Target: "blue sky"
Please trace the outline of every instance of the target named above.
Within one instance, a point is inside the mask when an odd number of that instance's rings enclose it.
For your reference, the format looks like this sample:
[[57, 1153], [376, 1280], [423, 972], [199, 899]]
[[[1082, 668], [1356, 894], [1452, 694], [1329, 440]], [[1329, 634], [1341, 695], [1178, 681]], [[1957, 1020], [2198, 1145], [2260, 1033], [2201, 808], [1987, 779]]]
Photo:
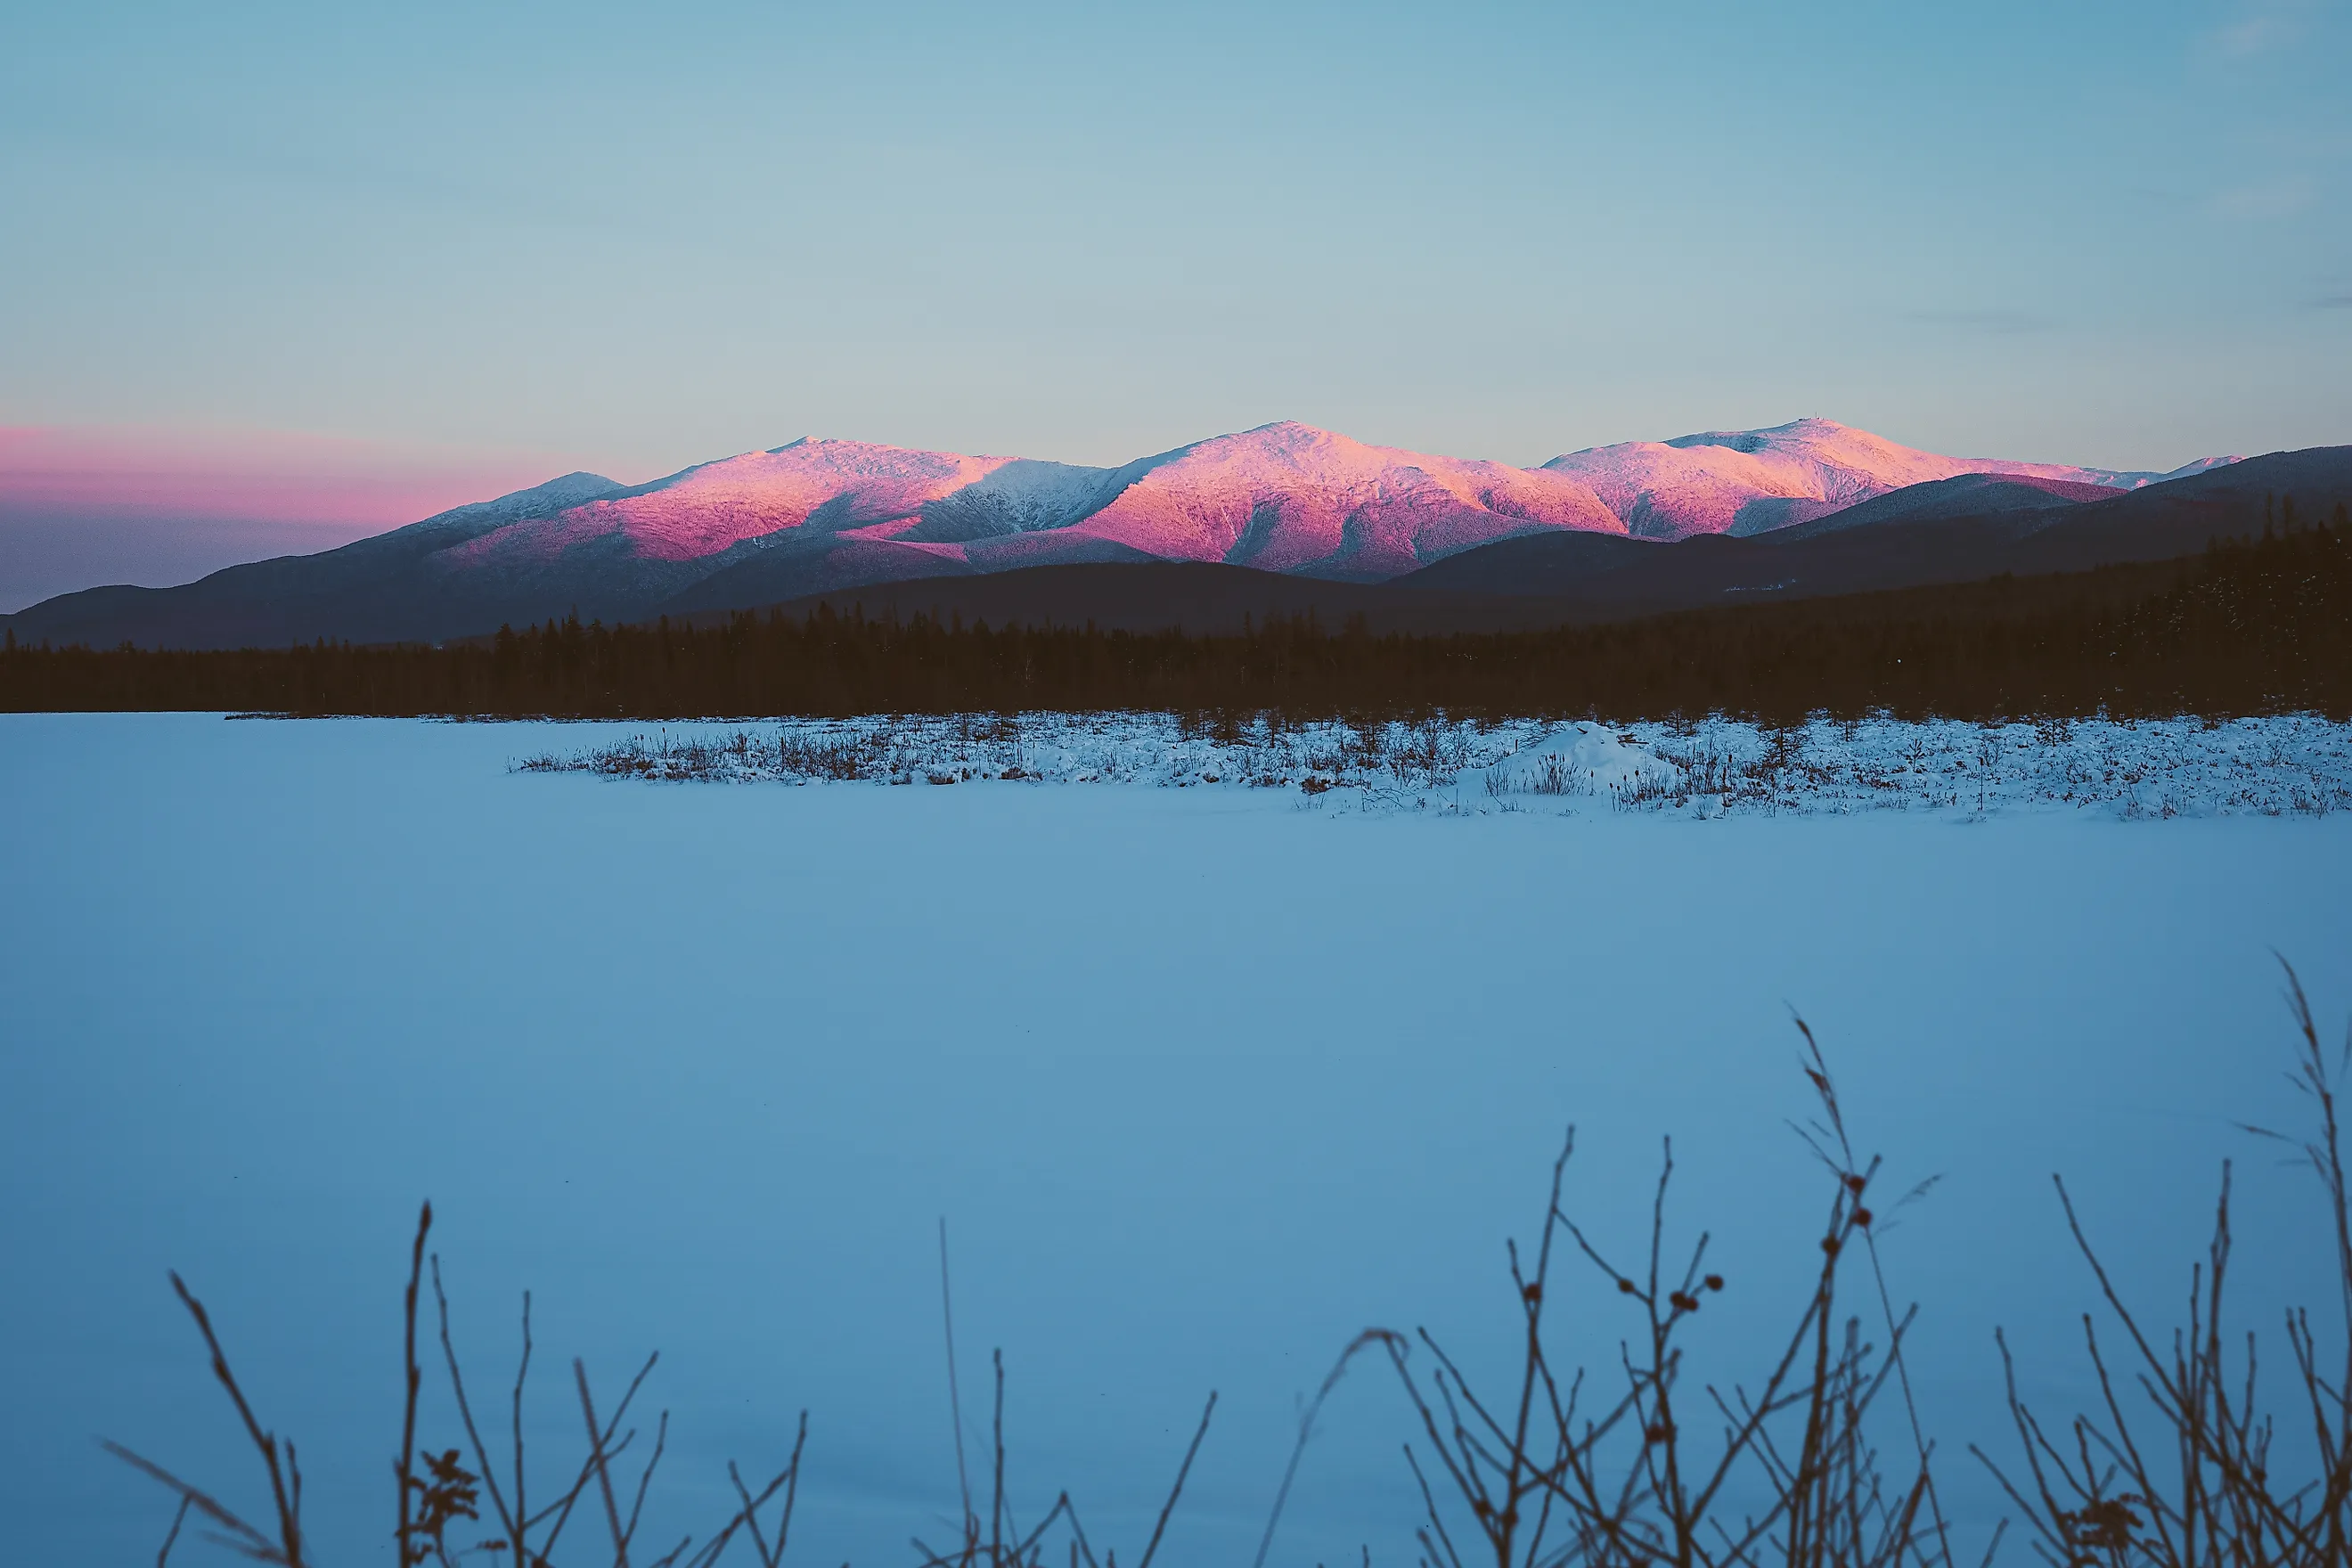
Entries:
[[1936, 450], [2126, 466], [2352, 439], [2352, 14], [2323, 0], [2209, 5], [1161, 6], [21, 5], [0, 27], [0, 426], [134, 426], [358, 437], [426, 450], [541, 454], [633, 478], [806, 433], [1105, 462], [1284, 416], [1417, 448], [1532, 464], [1573, 447], [1826, 414]]

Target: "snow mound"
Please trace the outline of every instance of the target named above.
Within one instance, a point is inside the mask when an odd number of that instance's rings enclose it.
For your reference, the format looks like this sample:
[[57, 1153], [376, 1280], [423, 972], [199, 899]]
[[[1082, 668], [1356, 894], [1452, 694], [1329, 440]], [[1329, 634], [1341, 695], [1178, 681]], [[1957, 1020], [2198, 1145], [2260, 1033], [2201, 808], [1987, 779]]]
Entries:
[[1582, 721], [1554, 731], [1483, 770], [1478, 783], [1485, 794], [1498, 797], [1523, 795], [1603, 796], [1672, 777], [1672, 769], [1629, 735], [1622, 735], [1598, 721]]

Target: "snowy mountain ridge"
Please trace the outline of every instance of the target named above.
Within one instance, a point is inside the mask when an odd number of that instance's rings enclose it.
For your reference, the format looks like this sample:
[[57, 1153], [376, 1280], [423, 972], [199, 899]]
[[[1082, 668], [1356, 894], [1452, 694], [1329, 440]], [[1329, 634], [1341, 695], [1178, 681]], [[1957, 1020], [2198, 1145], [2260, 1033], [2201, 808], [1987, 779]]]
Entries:
[[[1089, 543], [1154, 559], [1222, 562], [1286, 573], [1376, 582], [1514, 533], [1562, 529], [1674, 540], [1701, 533], [1752, 534], [1802, 522], [1912, 484], [1991, 472], [2126, 489], [2173, 476], [1927, 454], [1825, 419], [1804, 419], [1764, 430], [1708, 433], [1582, 450], [1532, 468], [1376, 447], [1288, 420], [1194, 443], [1111, 468], [920, 450], [818, 437], [710, 462], [619, 493], [544, 510], [466, 542], [445, 563], [451, 572], [531, 573], [576, 552], [619, 553], [667, 578], [676, 567], [788, 542], [800, 552], [858, 546], [884, 578], [1103, 557]], [[2177, 471], [2190, 473], [2233, 459], [2214, 458]]]
[[[1486, 547], [1581, 543], [1621, 554], [1630, 542], [1765, 533], [1799, 541], [1832, 516], [1898, 491], [1978, 479], [2020, 490], [2001, 502], [2061, 511], [2169, 476], [1927, 453], [1830, 420], [1808, 418], [1776, 426], [1588, 448], [1530, 468], [1381, 447], [1289, 420], [1204, 439], [1108, 468], [812, 437], [701, 464], [632, 487], [580, 472], [318, 554], [250, 563], [170, 589], [101, 587], [59, 596], [6, 618], [19, 639], [197, 647], [274, 646], [289, 640], [432, 641], [567, 614], [610, 622], [730, 611], [866, 587], [1049, 567], [1201, 563], [1333, 584], [1384, 584]], [[1480, 593], [1525, 593], [1513, 562], [1495, 557]], [[1858, 510], [1849, 535], [1875, 534], [1879, 513]], [[2236, 459], [2213, 458], [2179, 471], [2194, 474]], [[1918, 495], [1940, 507], [1969, 498]]]
[[1543, 467], [1583, 479], [1636, 536], [1675, 540], [1700, 533], [1755, 534], [1812, 521], [1898, 489], [1979, 472], [2126, 489], [2203, 472], [2239, 459], [2233, 457], [2203, 458], [2169, 472], [2131, 471], [1998, 459], [1958, 458], [1920, 451], [1827, 419], [1805, 418], [1761, 430], [1695, 434], [1656, 443], [1635, 442], [1589, 449], [1556, 458]]

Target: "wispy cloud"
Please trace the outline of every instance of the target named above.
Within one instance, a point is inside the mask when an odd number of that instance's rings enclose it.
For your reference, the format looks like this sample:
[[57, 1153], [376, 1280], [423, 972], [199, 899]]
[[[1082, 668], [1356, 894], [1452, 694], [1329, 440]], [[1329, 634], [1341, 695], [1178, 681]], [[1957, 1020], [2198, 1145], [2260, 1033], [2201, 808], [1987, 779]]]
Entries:
[[2238, 60], [2254, 58], [2292, 45], [2301, 37], [2313, 7], [2309, 0], [2248, 0], [2238, 7], [2234, 16], [2210, 35], [2213, 49], [2224, 58]]
[[2308, 302], [2308, 308], [2318, 310], [2352, 310], [2352, 290], [2321, 297]]
[[2314, 183], [2306, 176], [2292, 174], [2276, 175], [2228, 187], [2217, 193], [2212, 199], [2213, 211], [2222, 217], [2241, 219], [2273, 219], [2290, 216], [2307, 209], [2315, 200]]
[[2292, 30], [2285, 19], [2276, 15], [2256, 15], [2241, 19], [2220, 29], [2214, 37], [2218, 50], [2226, 58], [2241, 59], [2258, 56], [2287, 41]]
[[1906, 313], [1911, 321], [1987, 335], [2010, 336], [2053, 331], [2058, 324], [2053, 319], [2021, 311], [1994, 310], [1919, 310]]

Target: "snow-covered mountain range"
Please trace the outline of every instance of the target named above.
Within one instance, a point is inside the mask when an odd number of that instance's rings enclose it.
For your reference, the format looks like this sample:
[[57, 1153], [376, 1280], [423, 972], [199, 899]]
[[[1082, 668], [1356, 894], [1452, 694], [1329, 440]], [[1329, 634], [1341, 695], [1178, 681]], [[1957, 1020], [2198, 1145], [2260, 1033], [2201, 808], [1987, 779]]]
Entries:
[[[446, 552], [448, 571], [530, 575], [560, 571], [568, 560], [635, 561], [645, 576], [672, 589], [782, 547], [798, 572], [772, 562], [757, 576], [806, 576], [810, 587], [1066, 562], [1134, 558], [1223, 562], [1272, 571], [1362, 581], [1391, 578], [1460, 551], [1515, 534], [1559, 528], [1674, 540], [1699, 533], [1753, 534], [1803, 522], [1910, 485], [1971, 473], [1995, 473], [2121, 489], [2175, 476], [1927, 454], [1828, 420], [1808, 419], [1764, 430], [1716, 433], [1579, 450], [1531, 469], [1377, 447], [1289, 421], [1206, 440], [1112, 468], [915, 450], [843, 440], [807, 439], [700, 466], [650, 484], [506, 523]], [[2197, 472], [2224, 459], [2206, 459], [2175, 473]]]
[[1907, 487], [1973, 474], [2019, 476], [2053, 489], [2123, 490], [2235, 460], [2210, 458], [2167, 475], [1945, 456], [1916, 450], [1829, 420], [1807, 418], [1774, 427], [1587, 448], [1529, 468], [1373, 446], [1291, 421], [1213, 437], [1110, 468], [811, 438], [703, 464], [635, 488], [578, 473], [328, 552], [231, 568], [180, 590], [93, 589], [23, 613], [27, 634], [73, 602], [74, 624], [111, 624], [118, 611], [196, 637], [220, 605], [236, 605], [245, 626], [276, 625], [267, 606], [307, 601], [306, 617], [355, 639], [457, 636], [567, 609], [608, 620], [761, 605], [820, 591], [1039, 565], [1139, 561], [1213, 562], [1298, 576], [1377, 584], [1503, 538], [1565, 531], [1670, 542], [1702, 534], [1753, 535], [1801, 525]]
[[1832, 420], [1809, 418], [1762, 430], [1689, 435], [1661, 443], [1625, 443], [1555, 457], [1543, 468], [1581, 479], [1635, 536], [1677, 539], [1698, 533], [1757, 534], [1814, 520], [1902, 488], [1970, 474], [1995, 474], [2123, 489], [2200, 473], [2239, 459], [2232, 457], [2203, 458], [2168, 472], [2127, 471], [1995, 459], [1957, 458], [1914, 449]]

